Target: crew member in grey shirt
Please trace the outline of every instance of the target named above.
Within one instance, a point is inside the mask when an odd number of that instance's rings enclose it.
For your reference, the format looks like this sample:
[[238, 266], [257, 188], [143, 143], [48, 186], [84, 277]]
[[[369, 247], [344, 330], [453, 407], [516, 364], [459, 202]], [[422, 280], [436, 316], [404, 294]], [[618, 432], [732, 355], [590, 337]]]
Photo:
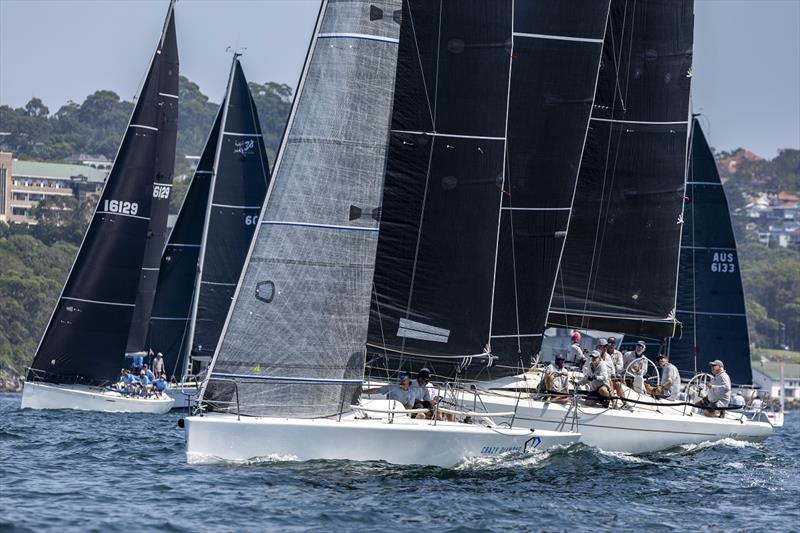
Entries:
[[595, 401], [599, 399], [608, 399], [612, 398], [611, 387], [611, 379], [609, 370], [599, 350], [593, 350], [590, 355], [590, 360], [586, 362], [583, 368], [584, 377], [580, 383], [583, 384], [589, 384], [590, 394], [586, 399], [587, 405], [594, 405]]
[[706, 397], [701, 400], [699, 406], [704, 407], [704, 412], [705, 416], [724, 416], [724, 411], [717, 412], [713, 407], [728, 407], [731, 396], [731, 380], [725, 371], [722, 361], [718, 360], [714, 360], [709, 365], [713, 376], [707, 384], [708, 392]]
[[660, 384], [653, 388], [651, 392], [653, 396], [669, 399], [674, 401], [678, 399], [680, 392], [681, 379], [677, 367], [669, 362], [669, 357], [665, 354], [660, 354], [657, 359], [657, 364], [660, 369]]
[[556, 394], [549, 396], [549, 401], [559, 403], [566, 403], [570, 401], [570, 397], [565, 395], [569, 393], [568, 376], [568, 372], [565, 366], [565, 357], [561, 354], [557, 354], [554, 361], [545, 370], [544, 379], [546, 392]]

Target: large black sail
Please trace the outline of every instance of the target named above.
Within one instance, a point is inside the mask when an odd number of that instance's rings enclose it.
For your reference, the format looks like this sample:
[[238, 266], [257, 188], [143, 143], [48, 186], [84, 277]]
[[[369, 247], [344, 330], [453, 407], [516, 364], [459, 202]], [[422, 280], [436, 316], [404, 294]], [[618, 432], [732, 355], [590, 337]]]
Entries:
[[217, 149], [210, 196], [211, 200], [206, 216], [205, 233], [200, 251], [198, 287], [196, 285], [192, 318], [189, 326], [192, 354], [211, 356], [215, 351], [258, 221], [270, 177], [264, 142], [255, 104], [238, 59], [234, 59], [226, 104], [223, 108], [223, 125]]
[[130, 121], [82, 244], [36, 353], [28, 379], [40, 379], [56, 383], [102, 383], [117, 376], [121, 367], [126, 366], [124, 355], [140, 282], [148, 235], [156, 180], [161, 169], [157, 160], [175, 149], [175, 130], [169, 125], [177, 102], [170, 96], [161, 96], [161, 77], [177, 78], [177, 53], [174, 35], [173, 7], [171, 3], [166, 22]]
[[159, 268], [167, 232], [167, 222], [175, 161], [178, 111], [179, 73], [178, 56], [174, 17], [169, 16], [167, 20], [154, 66], [154, 75], [151, 79], [152, 83], [146, 85], [142, 92], [158, 99], [160, 108], [156, 109], [141, 109], [139, 116], [135, 111], [133, 121], [137, 123], [141, 121], [150, 122], [143, 114], [157, 114], [156, 120], [159, 136], [164, 141], [157, 144], [155, 156], [155, 177], [153, 186], [146, 241], [133, 317], [129, 333], [126, 352], [141, 352], [144, 348], [158, 280]]
[[681, 338], [671, 341], [669, 349], [671, 361], [683, 370], [704, 370], [709, 360], [722, 359], [733, 382], [739, 384], [752, 384], [749, 341], [743, 290], [735, 239], [726, 198], [713, 155], [697, 120], [693, 124], [685, 207], [677, 302], [677, 316], [683, 325]]
[[372, 366], [386, 365], [392, 370], [424, 362], [440, 374], [451, 374], [454, 366], [466, 367], [462, 375], [487, 377], [518, 372], [538, 350], [569, 218], [578, 169], [594, 94], [608, 8], [608, 1], [559, 2], [458, 0], [436, 2], [417, 0], [404, 2], [389, 154], [384, 189], [369, 333]]
[[674, 312], [685, 181], [693, 36], [693, 0], [612, 0], [597, 90], [573, 206], [573, 212], [548, 321], [553, 326], [596, 329], [662, 337], [672, 336], [680, 328]]
[[191, 181], [162, 257], [148, 338], [149, 347], [156, 352], [163, 352], [165, 367], [170, 374], [180, 377], [186, 367], [185, 359], [188, 329], [197, 274], [197, 266], [208, 204], [210, 186], [222, 117], [221, 108], [217, 115], [198, 164]]

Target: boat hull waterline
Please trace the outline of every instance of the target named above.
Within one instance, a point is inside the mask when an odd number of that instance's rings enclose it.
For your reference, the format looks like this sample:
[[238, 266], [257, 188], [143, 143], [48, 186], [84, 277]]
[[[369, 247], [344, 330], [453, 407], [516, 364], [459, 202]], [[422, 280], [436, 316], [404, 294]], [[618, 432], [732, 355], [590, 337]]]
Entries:
[[184, 419], [188, 463], [244, 462], [261, 458], [289, 458], [300, 461], [326, 459], [331, 460], [384, 461], [395, 464], [422, 464], [451, 467], [467, 458], [496, 456], [507, 453], [549, 449], [555, 446], [565, 446], [579, 442], [580, 434], [522, 429], [493, 428], [470, 424], [416, 420], [403, 416], [397, 416], [392, 423], [385, 419], [357, 419], [351, 415], [341, 420], [331, 419], [289, 419], [258, 417], [244, 417], [237, 419], [236, 415], [211, 413], [201, 416], [191, 416]]
[[118, 413], [137, 413], [164, 414], [171, 410], [176, 401], [172, 398], [166, 397], [158, 399], [126, 396], [106, 389], [81, 385], [59, 385], [25, 381], [23, 388], [21, 408], [48, 410], [53, 409], [66, 409]]
[[[729, 415], [725, 418], [705, 417], [700, 413], [684, 414], [684, 408], [663, 406], [656, 407], [637, 405], [632, 411], [597, 407], [579, 406], [576, 426], [572, 426], [574, 410], [569, 411], [572, 405], [538, 401], [523, 396], [518, 401], [514, 394], [481, 396], [486, 410], [498, 411], [516, 407], [516, 415], [513, 420], [514, 427], [534, 427], [552, 430], [563, 428], [580, 432], [582, 443], [607, 451], [631, 453], [642, 453], [659, 451], [682, 445], [732, 438], [738, 440], [757, 441], [764, 440], [772, 434], [772, 426], [764, 422], [755, 422], [741, 416]], [[653, 402], [652, 398], [641, 400]], [[504, 420], [497, 417], [496, 422]]]

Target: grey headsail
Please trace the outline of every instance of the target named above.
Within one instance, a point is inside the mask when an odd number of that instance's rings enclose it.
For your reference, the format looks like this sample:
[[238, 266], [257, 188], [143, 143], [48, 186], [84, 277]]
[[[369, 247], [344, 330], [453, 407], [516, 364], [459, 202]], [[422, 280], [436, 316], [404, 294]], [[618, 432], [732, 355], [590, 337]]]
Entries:
[[385, 166], [398, 43], [400, 0], [354, 1], [323, 2], [259, 224], [211, 370], [210, 379], [205, 382], [200, 403], [207, 408], [236, 411], [233, 385], [220, 380], [237, 379], [240, 413], [251, 415], [315, 417], [337, 413], [357, 396], [363, 378], [364, 354], [378, 223], [369, 213], [379, 205]]
[[562, 2], [465, 0], [436, 2], [416, 0], [404, 2], [394, 105], [369, 329], [370, 367], [393, 370], [430, 366], [440, 375], [486, 378], [519, 373], [538, 352], [566, 230], [597, 79], [609, 1]]
[[552, 326], [595, 329], [661, 337], [677, 335], [680, 325], [674, 313], [684, 197], [693, 37], [693, 0], [612, 0], [593, 112], [579, 176], [567, 238], [548, 320]]
[[155, 230], [151, 225], [158, 179], [172, 175], [170, 154], [174, 154], [176, 141], [175, 118], [177, 111], [177, 54], [173, 8], [170, 4], [164, 28], [112, 168], [74, 263], [36, 353], [27, 379], [58, 383], [103, 384], [117, 377], [125, 362], [126, 347], [138, 297], [147, 250]]
[[713, 155], [696, 118], [693, 124], [685, 207], [677, 301], [677, 316], [683, 325], [681, 338], [672, 340], [669, 345], [670, 361], [683, 370], [704, 370], [708, 361], [719, 358], [724, 360], [726, 370], [735, 384], [752, 384], [749, 339], [745, 303], [735, 238], [726, 197]]
[[[188, 188], [162, 257], [157, 288], [148, 336], [148, 345], [151, 350], [163, 353], [165, 366], [168, 373], [180, 378], [187, 366], [185, 356], [188, 344], [188, 329], [197, 275], [197, 266], [209, 199], [210, 186], [222, 117], [222, 107], [216, 117], [198, 164]], [[227, 105], [223, 99], [222, 106]]]

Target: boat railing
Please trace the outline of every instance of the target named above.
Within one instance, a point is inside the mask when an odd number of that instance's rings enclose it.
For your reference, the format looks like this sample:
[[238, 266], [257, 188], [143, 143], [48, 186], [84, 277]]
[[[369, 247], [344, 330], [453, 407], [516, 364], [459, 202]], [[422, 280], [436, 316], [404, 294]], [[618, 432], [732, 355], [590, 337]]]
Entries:
[[[238, 380], [222, 377], [215, 377], [212, 375], [207, 378], [208, 382], [214, 381], [219, 382], [232, 383], [234, 388], [234, 394], [237, 420], [241, 420], [241, 409], [239, 391]], [[220, 402], [208, 401], [202, 398], [198, 400], [197, 407], [198, 412], [202, 413], [204, 411], [205, 405], [212, 405], [216, 403], [222, 403]], [[229, 404], [231, 402], [224, 402]]]

